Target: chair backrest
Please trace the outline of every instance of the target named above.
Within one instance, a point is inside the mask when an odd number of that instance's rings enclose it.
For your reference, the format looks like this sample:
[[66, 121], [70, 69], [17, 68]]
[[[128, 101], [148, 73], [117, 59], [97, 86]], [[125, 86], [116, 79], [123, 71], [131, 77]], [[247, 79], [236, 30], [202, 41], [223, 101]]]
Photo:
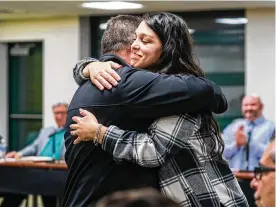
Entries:
[[37, 137], [39, 133], [38, 131], [32, 131], [28, 133], [26, 139], [26, 145], [24, 146], [26, 146], [32, 143]]

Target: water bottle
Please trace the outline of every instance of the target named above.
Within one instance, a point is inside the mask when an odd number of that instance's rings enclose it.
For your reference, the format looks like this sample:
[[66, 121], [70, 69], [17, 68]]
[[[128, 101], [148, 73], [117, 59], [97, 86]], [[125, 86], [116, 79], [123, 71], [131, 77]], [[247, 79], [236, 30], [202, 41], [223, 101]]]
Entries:
[[6, 148], [7, 150], [6, 146], [6, 143], [4, 138], [0, 135], [0, 158], [4, 158], [6, 153]]

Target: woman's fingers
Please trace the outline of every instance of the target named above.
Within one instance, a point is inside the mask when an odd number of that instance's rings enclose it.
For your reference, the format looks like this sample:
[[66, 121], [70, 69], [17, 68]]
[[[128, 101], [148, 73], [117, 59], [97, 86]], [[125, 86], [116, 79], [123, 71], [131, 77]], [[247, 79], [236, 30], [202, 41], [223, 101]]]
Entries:
[[72, 119], [74, 122], [79, 123], [81, 119], [81, 117], [75, 116], [73, 116]]
[[99, 82], [101, 85], [108, 89], [111, 89], [112, 87], [112, 85], [108, 83], [105, 79], [105, 78], [102, 77], [104, 76], [98, 76], [96, 77], [95, 77]]
[[78, 124], [71, 124], [70, 127], [72, 129], [77, 129], [78, 128]]
[[74, 140], [73, 144], [77, 144], [81, 142], [82, 141], [80, 137], [76, 137], [78, 138]]
[[104, 86], [96, 79], [94, 78], [91, 80], [94, 85], [100, 90], [104, 90]]
[[73, 136], [79, 135], [78, 134], [77, 130], [73, 130], [69, 132], [71, 133], [70, 134]]
[[120, 81], [122, 79], [120, 77], [115, 70], [111, 69], [107, 69], [107, 71], [106, 72], [110, 74], [116, 81]]
[[109, 61], [111, 68], [115, 69], [119, 69], [123, 67], [123, 66], [119, 64], [112, 61]]
[[81, 115], [83, 116], [94, 115], [92, 113], [84, 109], [80, 108], [79, 110]]
[[107, 61], [109, 62], [102, 62], [104, 63], [98, 62], [94, 62], [92, 66], [92, 63], [89, 70], [90, 78], [93, 84], [97, 86], [100, 90], [104, 90], [104, 88], [111, 89], [113, 84], [113, 86], [117, 86], [119, 81], [121, 80], [120, 76], [113, 70], [113, 68], [117, 69], [122, 67], [122, 65], [116, 63], [111, 61]]
[[118, 82], [116, 80], [111, 74], [107, 72], [103, 72], [101, 75], [103, 78], [114, 86], [117, 86], [118, 84]]

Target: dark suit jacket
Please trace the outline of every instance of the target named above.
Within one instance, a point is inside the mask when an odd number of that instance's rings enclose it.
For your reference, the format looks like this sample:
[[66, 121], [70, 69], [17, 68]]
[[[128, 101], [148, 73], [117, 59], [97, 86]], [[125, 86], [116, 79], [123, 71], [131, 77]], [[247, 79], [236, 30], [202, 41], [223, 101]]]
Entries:
[[88, 81], [78, 88], [69, 106], [66, 128], [65, 139], [66, 152], [65, 156], [66, 162], [69, 168], [69, 173], [66, 184], [64, 197], [63, 206], [87, 206], [107, 194], [115, 191], [150, 186], [158, 189], [157, 170], [154, 168], [144, 168], [134, 164], [130, 163], [117, 164], [109, 154], [102, 150], [100, 146], [96, 146], [91, 142], [83, 142], [73, 146], [73, 139], [70, 135], [69, 125], [73, 123], [72, 117], [79, 114], [79, 108], [86, 109], [91, 112], [97, 117], [99, 122], [106, 126], [114, 125], [127, 130], [134, 130], [140, 132], [146, 132], [151, 123], [158, 118], [186, 112], [201, 111], [206, 110], [219, 112], [227, 110], [227, 103], [225, 98], [218, 86], [211, 82], [202, 78], [196, 78], [193, 76], [182, 76], [178, 75], [172, 76], [156, 74], [145, 70], [133, 68], [118, 57], [113, 55], [104, 55], [101, 59], [102, 61], [111, 60], [122, 64], [124, 67], [118, 71], [121, 78], [119, 85], [111, 90], [100, 91]]

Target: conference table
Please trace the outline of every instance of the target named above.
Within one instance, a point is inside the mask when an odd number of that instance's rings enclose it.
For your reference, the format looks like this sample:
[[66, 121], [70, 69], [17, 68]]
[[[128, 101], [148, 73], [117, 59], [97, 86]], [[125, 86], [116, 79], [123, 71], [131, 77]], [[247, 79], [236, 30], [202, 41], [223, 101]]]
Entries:
[[[6, 161], [2, 161], [0, 164], [0, 194], [2, 193], [29, 194], [35, 195], [39, 195], [52, 196], [57, 197], [57, 206], [60, 206], [60, 202], [62, 197], [66, 179], [68, 170], [66, 164], [63, 162], [44, 162], [22, 161], [12, 161], [14, 162]], [[37, 206], [37, 199], [34, 199], [34, 206]]]
[[[54, 196], [58, 198], [57, 206], [61, 205], [60, 204], [60, 200], [63, 194], [65, 183], [68, 171], [65, 162], [45, 162], [23, 161], [0, 161], [0, 193], [13, 193], [28, 194], [37, 195]], [[252, 172], [243, 172], [233, 171], [239, 182], [244, 192], [250, 203], [253, 195], [249, 188], [249, 184], [253, 177], [254, 176]], [[35, 201], [34, 206], [38, 205]]]

